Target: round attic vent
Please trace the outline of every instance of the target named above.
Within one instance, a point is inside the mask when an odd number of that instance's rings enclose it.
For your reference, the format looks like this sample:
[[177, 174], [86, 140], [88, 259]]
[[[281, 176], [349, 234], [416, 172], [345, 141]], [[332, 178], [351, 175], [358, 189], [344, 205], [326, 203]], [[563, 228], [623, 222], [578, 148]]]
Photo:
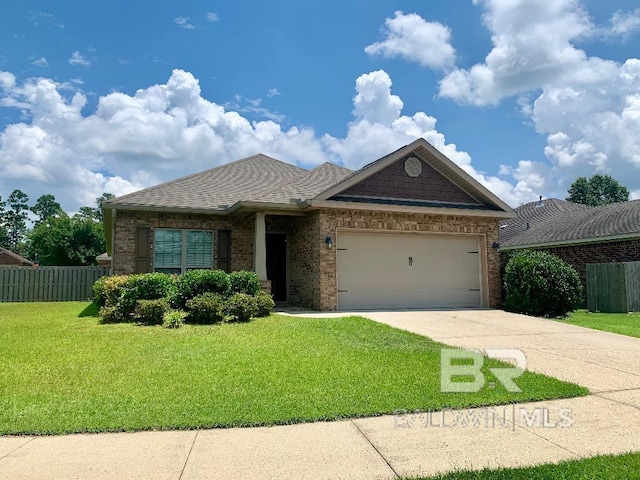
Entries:
[[410, 177], [417, 177], [421, 174], [422, 170], [422, 163], [418, 158], [414, 157], [410, 157], [404, 162], [404, 167], [406, 174]]

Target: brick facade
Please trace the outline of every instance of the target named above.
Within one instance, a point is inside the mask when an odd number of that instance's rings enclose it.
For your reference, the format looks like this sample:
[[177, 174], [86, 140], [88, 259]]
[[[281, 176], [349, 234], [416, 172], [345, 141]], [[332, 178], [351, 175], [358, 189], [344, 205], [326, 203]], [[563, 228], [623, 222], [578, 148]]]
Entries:
[[[290, 304], [320, 310], [336, 310], [338, 305], [336, 248], [326, 248], [325, 239], [328, 235], [335, 241], [339, 230], [346, 229], [405, 232], [426, 232], [445, 234], [477, 234], [483, 241], [483, 273], [487, 273], [486, 295], [489, 307], [500, 307], [501, 301], [500, 256], [492, 246], [498, 239], [498, 219], [477, 217], [427, 215], [423, 214], [361, 211], [342, 209], [323, 209], [310, 212], [304, 216], [265, 216], [266, 232], [287, 233], [288, 257], [288, 291]], [[255, 221], [253, 217], [243, 218], [196, 214], [187, 214], [129, 211], [118, 211], [116, 216], [113, 261], [114, 274], [133, 274], [135, 262], [135, 242], [136, 226], [147, 226], [152, 228], [151, 242], [154, 228], [205, 229], [214, 231], [214, 252], [217, 252], [217, 229], [230, 229], [232, 237], [231, 270], [253, 269]]]
[[[113, 274], [129, 274], [134, 273], [135, 265], [135, 242], [136, 228], [140, 226], [147, 226], [151, 228], [151, 251], [153, 251], [153, 232], [154, 228], [192, 229], [212, 230], [214, 234], [214, 255], [218, 252], [217, 229], [231, 229], [231, 270], [253, 270], [255, 220], [251, 218], [245, 218], [211, 215], [152, 212], [117, 210], [115, 222], [115, 233], [113, 253]], [[214, 257], [214, 268], [218, 267]]]
[[636, 261], [640, 261], [640, 240], [627, 240], [622, 241], [559, 246], [539, 249], [557, 256], [572, 266], [579, 274], [583, 287], [583, 295], [586, 302], [586, 265], [589, 263], [612, 263]]

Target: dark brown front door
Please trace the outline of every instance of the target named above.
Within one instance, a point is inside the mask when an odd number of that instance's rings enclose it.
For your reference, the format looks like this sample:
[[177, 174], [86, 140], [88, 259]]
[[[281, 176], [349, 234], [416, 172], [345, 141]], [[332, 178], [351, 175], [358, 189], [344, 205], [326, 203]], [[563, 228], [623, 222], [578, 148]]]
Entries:
[[229, 273], [231, 272], [231, 230], [218, 230], [218, 257], [217, 261], [218, 266], [217, 268], [226, 272]]
[[287, 302], [287, 236], [284, 234], [266, 234], [267, 277], [271, 282], [271, 291], [275, 302]]

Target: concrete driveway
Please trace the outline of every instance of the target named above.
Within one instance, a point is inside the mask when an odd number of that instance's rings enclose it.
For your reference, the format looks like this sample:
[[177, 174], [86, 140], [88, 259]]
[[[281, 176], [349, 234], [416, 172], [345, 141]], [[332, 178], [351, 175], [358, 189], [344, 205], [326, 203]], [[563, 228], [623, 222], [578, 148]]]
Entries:
[[[558, 461], [596, 455], [640, 451], [640, 339], [632, 338], [494, 310], [446, 311], [361, 312], [355, 313], [392, 326], [428, 336], [445, 344], [476, 348], [510, 347], [523, 349], [527, 357], [529, 369], [587, 386], [593, 393], [586, 397], [447, 412], [431, 416], [424, 414], [389, 416], [271, 427], [222, 429], [175, 432], [151, 432], [45, 437], [0, 437], [0, 478], [24, 479], [61, 478], [151, 478], [164, 479], [231, 478], [320, 478], [389, 479], [409, 476], [430, 475], [458, 468], [510, 467]], [[557, 422], [560, 411], [568, 412], [572, 423], [561, 427]], [[345, 316], [346, 312], [327, 314], [303, 313], [304, 317]], [[487, 422], [490, 412], [504, 413], [496, 422]], [[528, 422], [539, 412], [543, 421]]]

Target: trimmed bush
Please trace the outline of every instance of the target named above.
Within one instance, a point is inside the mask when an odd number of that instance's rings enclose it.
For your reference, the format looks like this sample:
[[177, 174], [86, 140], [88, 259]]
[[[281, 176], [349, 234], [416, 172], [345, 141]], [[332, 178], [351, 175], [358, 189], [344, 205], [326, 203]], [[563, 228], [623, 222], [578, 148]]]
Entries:
[[129, 277], [125, 275], [118, 275], [120, 276], [103, 277], [103, 285], [102, 290], [105, 301], [105, 306], [112, 307], [118, 306], [117, 305], [123, 290], [124, 286], [128, 280]]
[[100, 308], [99, 313], [100, 319], [100, 323], [117, 323], [122, 322], [125, 320], [120, 314], [117, 308], [108, 306], [104, 306]]
[[152, 300], [166, 298], [172, 293], [173, 287], [173, 280], [170, 275], [163, 273], [147, 273], [145, 274], [129, 275], [122, 288], [122, 292], [117, 305], [123, 315], [129, 315], [135, 311], [138, 300]]
[[221, 270], [207, 270], [201, 269], [188, 271], [178, 277], [175, 284], [175, 292], [171, 298], [171, 307], [184, 309], [187, 301], [201, 294], [209, 292], [218, 294], [222, 296], [226, 296], [230, 288], [230, 283], [228, 274]]
[[109, 277], [103, 276], [94, 283], [93, 288], [93, 303], [99, 307], [103, 307], [106, 303], [105, 286], [105, 280]]
[[275, 304], [271, 296], [265, 292], [261, 291], [256, 295], [254, 297], [256, 302], [257, 308], [257, 317], [264, 317], [269, 316]]
[[239, 322], [244, 322], [248, 321], [258, 313], [257, 303], [255, 297], [244, 293], [236, 293], [227, 299], [224, 305], [223, 310], [226, 315], [230, 316], [232, 321]]
[[505, 289], [504, 308], [509, 311], [537, 316], [556, 317], [563, 316], [572, 311], [576, 310], [582, 304], [582, 287], [578, 273], [568, 264], [555, 256], [543, 251], [524, 250], [513, 253], [506, 265], [503, 279]]
[[223, 300], [221, 296], [214, 293], [209, 292], [198, 295], [193, 298], [186, 301], [186, 309], [188, 314], [187, 321], [194, 323], [203, 324], [218, 323], [222, 321], [224, 317], [222, 312]]
[[184, 323], [187, 313], [181, 310], [170, 310], [165, 312], [162, 323], [164, 328], [174, 329], [182, 327]]
[[249, 271], [244, 270], [240, 271], [236, 271], [229, 274], [230, 286], [231, 293], [242, 293], [250, 295], [257, 295], [261, 290], [260, 280], [256, 273]]
[[142, 300], [138, 300], [134, 315], [135, 320], [141, 323], [149, 325], [158, 325], [162, 324], [164, 315], [169, 309], [169, 305], [166, 298], [158, 298], [160, 299]]

